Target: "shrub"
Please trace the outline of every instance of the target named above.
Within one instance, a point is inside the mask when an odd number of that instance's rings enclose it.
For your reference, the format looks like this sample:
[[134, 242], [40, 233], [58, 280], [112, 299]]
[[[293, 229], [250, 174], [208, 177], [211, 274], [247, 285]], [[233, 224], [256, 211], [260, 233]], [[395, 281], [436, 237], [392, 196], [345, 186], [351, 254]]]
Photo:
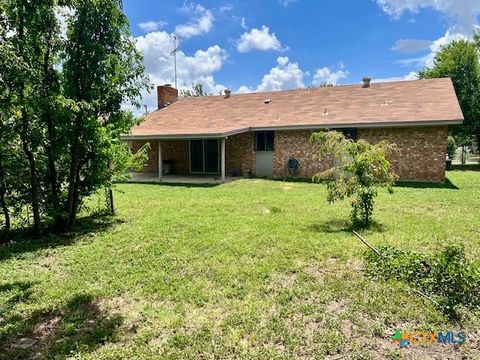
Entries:
[[448, 136], [447, 143], [447, 150], [448, 158], [450, 159], [454, 159], [457, 146], [455, 140], [453, 136]]
[[391, 170], [390, 162], [386, 158], [388, 154], [396, 149], [395, 145], [384, 141], [375, 144], [371, 144], [364, 140], [355, 141], [345, 137], [342, 133], [334, 131], [324, 131], [312, 134], [310, 141], [320, 144], [319, 155], [332, 157], [334, 165], [328, 170], [315, 175], [313, 180], [317, 182], [326, 182], [328, 190], [327, 201], [331, 203], [346, 198], [350, 198], [352, 209], [351, 217], [354, 225], [368, 226], [371, 222], [377, 189], [383, 187], [392, 192], [392, 186], [397, 177]]
[[381, 256], [369, 251], [365, 256], [367, 263], [367, 274], [376, 279], [395, 279], [406, 283], [421, 291], [434, 299], [446, 314], [454, 315], [457, 307], [461, 305], [470, 310], [475, 311], [480, 311], [480, 269], [479, 265], [465, 256], [464, 248], [459, 245], [446, 246], [440, 253], [420, 253], [404, 251], [388, 246], [379, 248]]

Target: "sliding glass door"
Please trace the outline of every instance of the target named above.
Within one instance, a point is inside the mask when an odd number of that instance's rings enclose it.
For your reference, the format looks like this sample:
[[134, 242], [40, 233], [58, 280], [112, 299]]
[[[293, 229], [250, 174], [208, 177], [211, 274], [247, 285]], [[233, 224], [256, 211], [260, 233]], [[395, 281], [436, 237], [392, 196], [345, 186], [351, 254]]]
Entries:
[[206, 140], [190, 140], [190, 172], [198, 174], [219, 174], [219, 141], [216, 139], [212, 140], [208, 139]]

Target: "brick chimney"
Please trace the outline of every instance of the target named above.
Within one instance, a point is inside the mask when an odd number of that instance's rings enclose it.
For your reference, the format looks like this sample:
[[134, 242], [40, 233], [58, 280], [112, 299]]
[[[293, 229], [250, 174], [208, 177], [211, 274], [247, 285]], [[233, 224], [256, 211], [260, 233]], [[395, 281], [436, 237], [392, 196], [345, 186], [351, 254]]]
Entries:
[[178, 90], [173, 87], [169, 84], [165, 84], [167, 85], [159, 86], [158, 85], [157, 89], [158, 108], [161, 109], [169, 105], [178, 99]]

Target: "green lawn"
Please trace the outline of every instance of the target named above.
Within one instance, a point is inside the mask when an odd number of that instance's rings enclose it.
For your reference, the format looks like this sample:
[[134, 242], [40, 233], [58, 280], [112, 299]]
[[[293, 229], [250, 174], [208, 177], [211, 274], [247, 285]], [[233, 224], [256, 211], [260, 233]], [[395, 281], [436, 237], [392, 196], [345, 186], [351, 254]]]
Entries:
[[[107, 220], [82, 219], [82, 231], [63, 237], [53, 237], [14, 244], [0, 249], [0, 359], [49, 358], [113, 359], [176, 358], [266, 358], [397, 359], [462, 358], [480, 358], [480, 320], [473, 315], [465, 316], [461, 323], [450, 323], [429, 301], [415, 295], [399, 284], [376, 283], [364, 276], [362, 255], [367, 248], [348, 231], [349, 203], [327, 205], [324, 185], [260, 180], [241, 180], [229, 184], [213, 187], [194, 187], [129, 184], [118, 185], [115, 194], [118, 216]], [[469, 257], [480, 259], [480, 172], [450, 172], [447, 187], [399, 186], [391, 196], [382, 192], [377, 201], [374, 228], [361, 233], [374, 245], [387, 244], [418, 251], [435, 251], [450, 243], [465, 243]], [[396, 328], [404, 330], [465, 330], [468, 342], [459, 349], [440, 345], [404, 350], [389, 341]], [[38, 341], [26, 350], [12, 348], [24, 337]]]

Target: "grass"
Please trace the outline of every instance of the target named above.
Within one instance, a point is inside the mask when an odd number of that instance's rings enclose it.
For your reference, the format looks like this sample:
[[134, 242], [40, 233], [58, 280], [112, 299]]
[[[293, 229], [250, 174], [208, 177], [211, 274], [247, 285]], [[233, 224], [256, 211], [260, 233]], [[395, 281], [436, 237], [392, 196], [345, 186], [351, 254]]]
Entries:
[[[169, 358], [173, 359], [216, 358], [319, 358], [378, 359], [479, 358], [480, 320], [473, 314], [466, 315], [460, 323], [452, 323], [427, 300], [413, 294], [402, 284], [374, 282], [364, 276], [363, 252], [367, 249], [349, 232], [349, 203], [327, 205], [325, 186], [315, 184], [258, 180], [242, 180], [215, 187], [194, 187], [130, 184], [118, 185], [115, 193], [117, 216], [112, 218], [84, 218], [77, 233], [14, 243], [0, 249], [0, 359], [48, 358], [99, 359]], [[374, 227], [361, 233], [374, 245], [389, 244], [403, 249], [427, 251], [438, 250], [449, 243], [463, 243], [472, 258], [480, 259], [480, 172], [449, 172], [446, 186], [400, 184], [391, 196], [382, 192], [377, 199]], [[400, 349], [389, 340], [397, 328], [403, 330], [466, 331], [467, 342], [463, 347], [439, 346]], [[23, 337], [37, 342], [27, 349], [16, 349]]]

